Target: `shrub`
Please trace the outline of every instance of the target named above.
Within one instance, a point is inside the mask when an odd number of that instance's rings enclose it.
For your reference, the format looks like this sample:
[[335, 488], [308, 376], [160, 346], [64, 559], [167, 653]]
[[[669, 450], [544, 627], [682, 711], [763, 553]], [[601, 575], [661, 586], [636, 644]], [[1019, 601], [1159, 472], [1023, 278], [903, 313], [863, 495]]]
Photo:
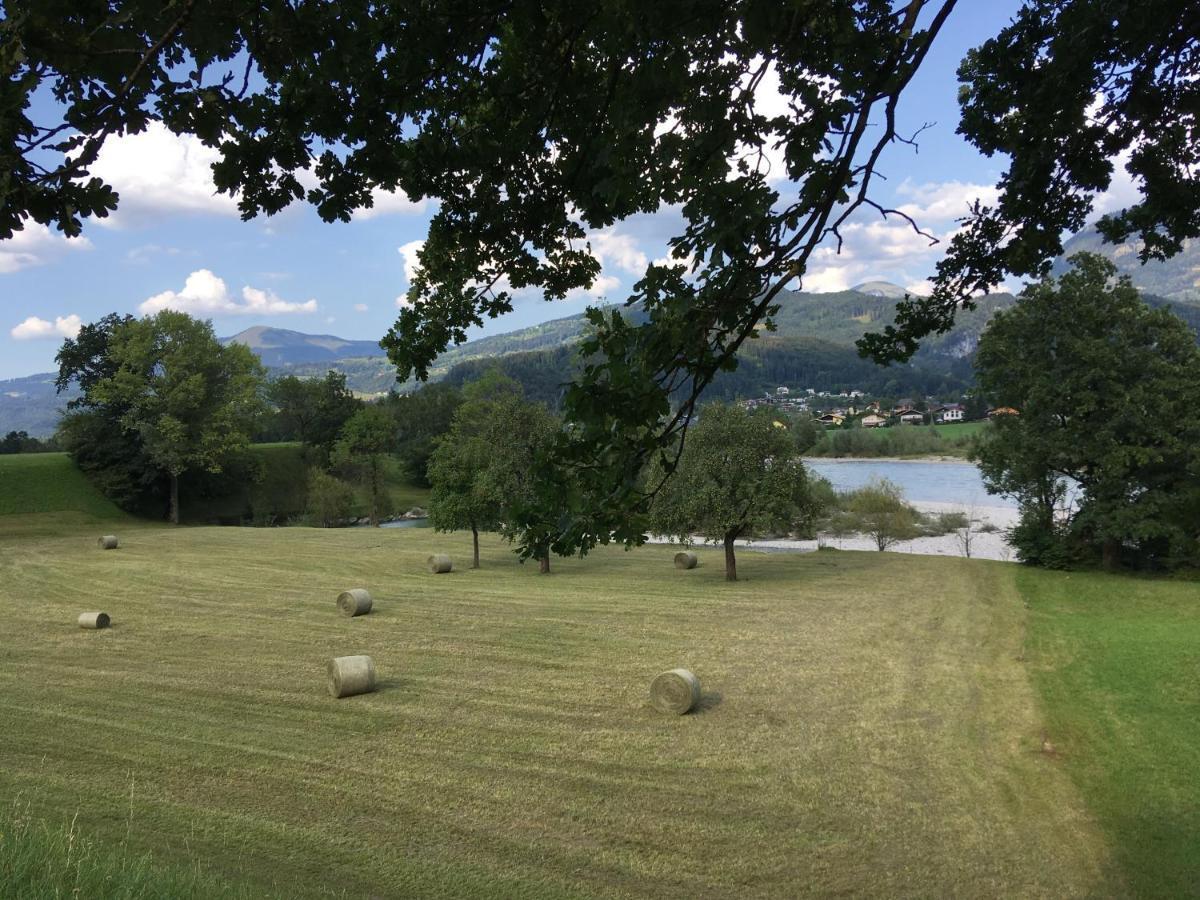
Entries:
[[313, 468], [310, 472], [308, 480], [308, 499], [307, 510], [313, 524], [322, 527], [338, 527], [346, 524], [350, 518], [354, 499], [354, 492], [349, 484], [318, 468]]

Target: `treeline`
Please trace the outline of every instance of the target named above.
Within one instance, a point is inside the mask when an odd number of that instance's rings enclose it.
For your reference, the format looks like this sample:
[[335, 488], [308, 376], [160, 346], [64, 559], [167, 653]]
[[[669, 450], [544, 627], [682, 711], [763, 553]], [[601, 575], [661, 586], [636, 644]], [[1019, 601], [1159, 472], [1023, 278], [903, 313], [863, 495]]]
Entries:
[[45, 440], [30, 436], [26, 431], [11, 430], [0, 441], [0, 454], [36, 453], [57, 451], [61, 449], [57, 441], [53, 438]]
[[[722, 400], [727, 401], [759, 395], [782, 384], [835, 392], [856, 389], [878, 396], [900, 396], [955, 395], [963, 393], [972, 385], [970, 360], [947, 360], [943, 367], [924, 365], [900, 365], [882, 367], [860, 357], [855, 350], [812, 338], [787, 338], [765, 336], [744, 345], [736, 371], [719, 373], [704, 395], [706, 401]], [[580, 363], [574, 345], [567, 345], [548, 350], [514, 353], [492, 359], [469, 360], [452, 368], [443, 382], [460, 387], [495, 369], [524, 386], [528, 398], [558, 408], [566, 383], [572, 379]]]
[[[308, 496], [315, 485], [322, 524], [335, 524], [350, 518], [361, 495], [372, 522], [391, 512], [387, 488], [398, 479], [428, 485], [427, 467], [435, 439], [446, 431], [461, 397], [452, 385], [434, 385], [409, 396], [394, 396], [370, 405], [347, 389], [345, 375], [332, 371], [317, 380], [287, 376], [268, 383], [263, 367], [247, 347], [219, 343], [210, 324], [179, 313], [167, 311], [144, 319], [111, 315], [85, 327], [58, 352], [58, 387], [78, 386], [79, 396], [70, 402], [55, 439], [105, 495], [131, 513], [178, 521], [193, 509], [221, 509], [220, 519], [268, 524], [309, 512]], [[300, 471], [280, 455], [251, 450], [251, 443], [266, 441], [299, 443]], [[18, 434], [13, 445], [27, 446]]]

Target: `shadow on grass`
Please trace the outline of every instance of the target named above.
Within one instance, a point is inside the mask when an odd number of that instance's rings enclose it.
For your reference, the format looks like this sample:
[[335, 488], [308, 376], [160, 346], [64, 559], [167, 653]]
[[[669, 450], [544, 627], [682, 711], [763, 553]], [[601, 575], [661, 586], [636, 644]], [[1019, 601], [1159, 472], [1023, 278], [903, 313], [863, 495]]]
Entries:
[[723, 702], [723, 694], [716, 691], [704, 691], [701, 696], [699, 701], [693, 709], [692, 714], [697, 715], [702, 714], [714, 709]]

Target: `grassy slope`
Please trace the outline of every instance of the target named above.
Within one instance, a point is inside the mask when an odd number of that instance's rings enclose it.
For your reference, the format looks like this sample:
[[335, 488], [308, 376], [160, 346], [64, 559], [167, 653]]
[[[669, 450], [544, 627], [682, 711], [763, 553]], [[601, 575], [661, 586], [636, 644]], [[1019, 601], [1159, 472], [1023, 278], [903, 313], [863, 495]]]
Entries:
[[123, 513], [90, 484], [65, 453], [0, 455], [0, 516], [52, 512], [73, 512], [100, 519], [115, 519], [123, 517]]
[[1021, 571], [1017, 582], [1031, 609], [1029, 652], [1035, 683], [1044, 698], [1049, 738], [1115, 847], [1117, 861], [1126, 872], [1132, 896], [1168, 898], [1197, 896], [1200, 886], [1200, 584], [1106, 576], [1101, 574]]
[[[877, 896], [1079, 896], [1103, 891], [1106, 851], [1061, 766], [1038, 751], [1043, 724], [1019, 656], [1025, 616], [1003, 564], [871, 554], [742, 555], [743, 582], [727, 586], [713, 551], [693, 573], [673, 570], [670, 549], [605, 550], [582, 560], [555, 560], [552, 577], [516, 565], [505, 544], [487, 541], [482, 571], [431, 577], [421, 563], [436, 548], [466, 559], [470, 538], [417, 531], [141, 527], [123, 530], [120, 552], [95, 551], [86, 533], [0, 541], [0, 603], [8, 613], [0, 653], [0, 802], [18, 794], [58, 821], [77, 812], [81, 829], [170, 863], [201, 857], [218, 875], [298, 897], [335, 887], [351, 896], [702, 897], [861, 894]], [[694, 669], [705, 682], [705, 708], [697, 715], [666, 719], [647, 708], [644, 692], [654, 673], [679, 664]], [[324, 692], [323, 665], [331, 655], [372, 653], [383, 684], [376, 694], [334, 702]], [[353, 583], [371, 587], [377, 611], [353, 621], [335, 615], [334, 594]], [[86, 633], [71, 624], [78, 610], [101, 606], [115, 617], [111, 631]]]

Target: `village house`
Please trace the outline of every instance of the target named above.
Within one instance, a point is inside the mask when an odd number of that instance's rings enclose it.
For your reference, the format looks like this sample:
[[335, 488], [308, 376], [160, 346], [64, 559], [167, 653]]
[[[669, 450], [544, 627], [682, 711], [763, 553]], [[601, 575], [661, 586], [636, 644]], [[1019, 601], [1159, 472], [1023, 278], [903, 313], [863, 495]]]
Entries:
[[864, 417], [861, 421], [862, 428], [873, 428], [886, 427], [888, 419], [873, 413]]
[[958, 423], [964, 421], [965, 413], [965, 408], [959, 404], [951, 404], [931, 410], [935, 424], [945, 424]]
[[845, 417], [836, 413], [827, 413], [816, 420], [826, 427], [839, 427], [843, 425]]
[[920, 425], [924, 423], [924, 415], [914, 410], [910, 410], [898, 416], [902, 424], [915, 425]]

